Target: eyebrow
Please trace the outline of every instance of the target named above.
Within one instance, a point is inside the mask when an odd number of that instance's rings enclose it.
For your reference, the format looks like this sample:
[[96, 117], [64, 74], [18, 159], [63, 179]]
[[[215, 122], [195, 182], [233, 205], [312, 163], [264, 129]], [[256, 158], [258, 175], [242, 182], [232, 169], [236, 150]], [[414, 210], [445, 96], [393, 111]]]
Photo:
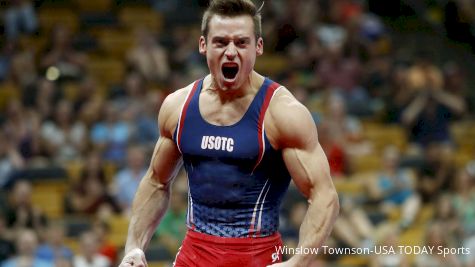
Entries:
[[214, 42], [227, 41], [231, 40], [234, 41], [238, 40], [239, 41], [243, 41], [250, 42], [251, 38], [249, 37], [239, 37], [233, 38], [218, 36], [214, 36], [216, 37], [212, 37], [211, 41]]

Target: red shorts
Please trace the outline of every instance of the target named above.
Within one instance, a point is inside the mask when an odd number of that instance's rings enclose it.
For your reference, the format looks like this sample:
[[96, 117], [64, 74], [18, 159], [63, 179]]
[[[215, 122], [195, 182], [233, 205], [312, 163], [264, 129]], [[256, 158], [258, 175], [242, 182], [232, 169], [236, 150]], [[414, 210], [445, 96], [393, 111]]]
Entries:
[[251, 238], [239, 238], [219, 237], [192, 231], [188, 231], [178, 252], [173, 266], [180, 267], [264, 267], [282, 261], [282, 256], [278, 251], [278, 247], [282, 246], [281, 234], [277, 233], [267, 237]]

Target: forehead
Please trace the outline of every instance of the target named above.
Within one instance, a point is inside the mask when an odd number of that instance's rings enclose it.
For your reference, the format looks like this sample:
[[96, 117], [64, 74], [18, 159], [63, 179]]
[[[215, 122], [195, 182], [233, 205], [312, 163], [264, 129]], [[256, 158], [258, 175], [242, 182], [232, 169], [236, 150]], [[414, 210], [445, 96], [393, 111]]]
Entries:
[[254, 26], [253, 21], [251, 17], [247, 15], [236, 16], [232, 17], [226, 16], [214, 15], [209, 22], [209, 30], [208, 35], [209, 37], [220, 36], [224, 37], [225, 36], [250, 36], [248, 37], [254, 36]]

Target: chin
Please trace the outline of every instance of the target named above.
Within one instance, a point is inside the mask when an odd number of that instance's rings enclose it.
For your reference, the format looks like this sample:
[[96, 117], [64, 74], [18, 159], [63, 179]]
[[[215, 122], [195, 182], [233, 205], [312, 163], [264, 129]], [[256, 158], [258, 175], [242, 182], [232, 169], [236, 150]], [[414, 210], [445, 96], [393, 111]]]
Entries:
[[239, 89], [242, 85], [242, 81], [241, 83], [236, 76], [236, 78], [231, 80], [227, 79], [224, 79], [222, 84], [223, 90], [230, 90]]
[[222, 85], [223, 89], [233, 89], [231, 88], [235, 87], [236, 83], [236, 80], [223, 80], [223, 81]]

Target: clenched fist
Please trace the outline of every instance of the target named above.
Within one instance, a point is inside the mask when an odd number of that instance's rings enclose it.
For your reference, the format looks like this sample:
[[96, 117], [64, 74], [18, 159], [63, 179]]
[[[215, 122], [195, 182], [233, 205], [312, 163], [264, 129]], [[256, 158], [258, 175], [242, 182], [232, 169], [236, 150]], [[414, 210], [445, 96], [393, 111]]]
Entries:
[[120, 264], [119, 267], [146, 267], [148, 266], [147, 261], [146, 261], [144, 252], [140, 249], [139, 248], [135, 248], [127, 253]]

